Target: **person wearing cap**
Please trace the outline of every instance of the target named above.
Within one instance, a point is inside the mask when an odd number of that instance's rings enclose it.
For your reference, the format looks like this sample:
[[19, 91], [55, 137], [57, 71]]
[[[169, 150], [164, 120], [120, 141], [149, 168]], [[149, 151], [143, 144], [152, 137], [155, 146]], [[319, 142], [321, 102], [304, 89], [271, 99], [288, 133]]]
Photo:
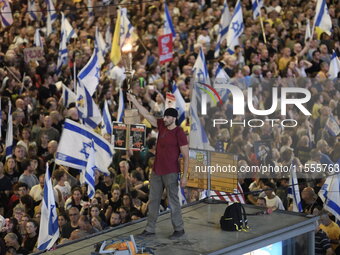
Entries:
[[180, 154], [182, 154], [184, 162], [184, 170], [180, 182], [181, 187], [185, 187], [187, 183], [187, 177], [189, 154], [189, 149], [187, 137], [181, 127], [177, 126], [177, 121], [178, 113], [176, 109], [172, 108], [167, 108], [164, 113], [164, 117], [160, 119], [157, 119], [144, 108], [137, 100], [134, 96], [128, 93], [127, 96], [128, 100], [133, 103], [141, 115], [149, 121], [154, 127], [158, 128], [158, 134], [154, 167], [150, 180], [150, 190], [147, 223], [145, 230], [140, 235], [146, 237], [155, 235], [156, 220], [157, 221], [161, 199], [164, 188], [166, 188], [170, 209], [171, 207], [171, 220], [173, 225], [174, 231], [170, 238], [172, 240], [180, 238], [185, 234], [183, 221], [181, 213], [181, 208], [178, 195], [178, 174], [180, 170], [178, 159]]

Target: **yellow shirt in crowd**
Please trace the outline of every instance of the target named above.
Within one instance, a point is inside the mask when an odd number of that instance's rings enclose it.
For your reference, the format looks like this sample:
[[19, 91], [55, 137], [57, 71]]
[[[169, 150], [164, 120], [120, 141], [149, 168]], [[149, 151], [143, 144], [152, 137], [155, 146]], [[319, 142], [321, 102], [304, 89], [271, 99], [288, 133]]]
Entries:
[[[336, 223], [332, 221], [328, 226], [326, 226], [322, 224], [320, 224], [320, 228], [325, 232], [330, 240], [339, 240], [340, 238], [340, 228]], [[332, 244], [332, 249], [335, 250], [339, 245], [340, 244]]]

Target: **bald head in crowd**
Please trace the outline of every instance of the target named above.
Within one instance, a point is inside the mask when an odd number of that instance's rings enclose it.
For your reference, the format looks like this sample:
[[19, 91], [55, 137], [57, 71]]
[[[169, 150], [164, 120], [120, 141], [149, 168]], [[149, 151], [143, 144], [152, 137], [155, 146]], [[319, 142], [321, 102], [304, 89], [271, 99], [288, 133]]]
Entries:
[[54, 140], [53, 140], [49, 142], [48, 143], [48, 151], [51, 155], [52, 154], [56, 153], [58, 146], [58, 142]]
[[69, 109], [67, 113], [67, 118], [68, 116], [71, 120], [78, 121], [79, 119], [78, 111], [76, 107], [73, 107]]
[[301, 193], [301, 197], [307, 204], [311, 204], [315, 202], [317, 198], [317, 195], [312, 187], [306, 187], [306, 189], [305, 187]]
[[85, 230], [79, 229], [77, 229], [73, 231], [72, 232], [70, 236], [69, 240], [75, 240], [83, 238], [87, 236], [88, 234]]

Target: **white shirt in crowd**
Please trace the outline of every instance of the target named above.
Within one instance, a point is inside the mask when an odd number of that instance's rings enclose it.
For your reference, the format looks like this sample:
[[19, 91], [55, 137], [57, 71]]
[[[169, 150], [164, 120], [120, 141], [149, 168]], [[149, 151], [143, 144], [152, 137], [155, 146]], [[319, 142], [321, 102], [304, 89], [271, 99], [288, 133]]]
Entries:
[[270, 199], [266, 196], [265, 195], [266, 203], [267, 208], [271, 208], [273, 211], [277, 209], [284, 210], [285, 210], [285, 209], [281, 200], [278, 196], [275, 195], [275, 197], [271, 199]]
[[121, 66], [115, 65], [109, 72], [109, 77], [114, 80], [116, 81], [116, 87], [118, 90], [121, 86], [125, 78], [126, 78], [125, 69], [124, 67], [119, 67]]
[[209, 35], [203, 36], [205, 35], [200, 34], [197, 39], [197, 42], [203, 44], [208, 48], [210, 47], [210, 45], [211, 39]]
[[58, 184], [54, 187], [54, 189], [58, 189], [60, 192], [62, 196], [64, 202], [65, 201], [71, 196], [71, 188], [70, 184], [66, 181], [65, 180], [64, 186], [62, 186]]
[[[31, 189], [29, 193], [30, 196], [37, 202], [41, 201], [42, 200], [44, 195], [44, 191], [43, 187], [39, 184], [35, 185], [31, 188]], [[56, 200], [58, 198], [58, 194], [56, 190], [54, 190], [54, 196]]]

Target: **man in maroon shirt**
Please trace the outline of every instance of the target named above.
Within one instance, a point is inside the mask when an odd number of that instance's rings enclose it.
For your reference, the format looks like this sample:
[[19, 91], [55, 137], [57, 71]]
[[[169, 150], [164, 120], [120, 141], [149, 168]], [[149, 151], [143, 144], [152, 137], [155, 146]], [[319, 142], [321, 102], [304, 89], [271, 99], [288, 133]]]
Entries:
[[160, 203], [164, 187], [166, 188], [169, 203], [171, 210], [171, 220], [173, 225], [174, 231], [170, 238], [171, 240], [181, 238], [185, 233], [181, 212], [181, 208], [178, 196], [178, 176], [180, 169], [178, 159], [180, 154], [182, 154], [184, 162], [184, 172], [180, 182], [181, 187], [185, 187], [187, 183], [187, 177], [189, 154], [189, 148], [187, 138], [182, 128], [176, 125], [176, 122], [178, 114], [177, 110], [173, 108], [169, 108], [165, 110], [163, 119], [157, 119], [146, 110], [137, 100], [134, 96], [127, 94], [128, 100], [132, 102], [138, 110], [153, 126], [158, 128], [159, 133], [158, 134], [154, 167], [151, 175], [150, 184], [150, 190], [148, 210], [147, 226], [141, 235], [147, 237], [155, 234], [155, 229], [158, 216]]

